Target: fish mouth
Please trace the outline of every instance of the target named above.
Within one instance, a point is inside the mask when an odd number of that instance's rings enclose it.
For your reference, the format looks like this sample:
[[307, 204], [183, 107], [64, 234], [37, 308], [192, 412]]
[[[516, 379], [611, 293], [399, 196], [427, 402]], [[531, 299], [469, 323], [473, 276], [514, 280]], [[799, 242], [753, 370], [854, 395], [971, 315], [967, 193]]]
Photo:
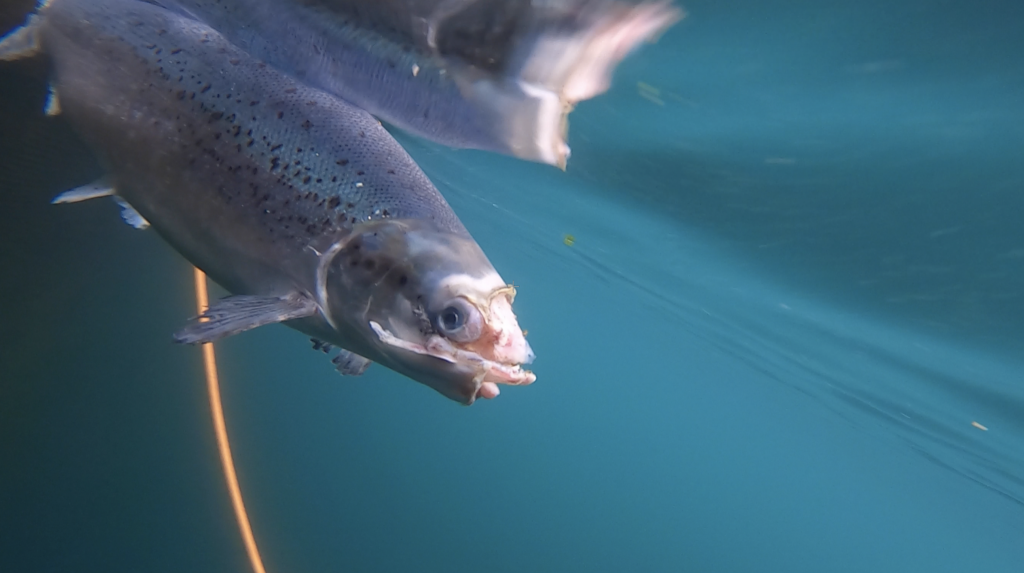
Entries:
[[500, 394], [499, 384], [520, 386], [532, 384], [536, 379], [534, 372], [523, 369], [522, 363], [509, 361], [500, 361], [489, 359], [474, 351], [457, 347], [440, 335], [432, 334], [422, 343], [412, 342], [399, 338], [375, 321], [369, 321], [369, 326], [383, 344], [424, 356], [428, 356], [463, 367], [474, 372], [473, 381], [477, 387], [476, 398], [493, 399]]

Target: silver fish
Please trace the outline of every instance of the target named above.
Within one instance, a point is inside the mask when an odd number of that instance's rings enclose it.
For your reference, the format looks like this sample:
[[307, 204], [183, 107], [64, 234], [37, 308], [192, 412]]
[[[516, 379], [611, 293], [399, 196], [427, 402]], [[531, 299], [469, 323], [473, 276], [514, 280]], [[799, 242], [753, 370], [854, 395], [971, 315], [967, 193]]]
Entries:
[[516, 290], [504, 282], [438, 191], [398, 143], [367, 112], [283, 74], [247, 54], [205, 24], [138, 0], [52, 0], [0, 44], [0, 60], [43, 52], [52, 62], [60, 112], [98, 154], [110, 174], [104, 181], [65, 193], [54, 202], [72, 202], [95, 196], [113, 195], [126, 210], [125, 219], [140, 227], [150, 225], [183, 256], [232, 293], [175, 336], [180, 343], [203, 343], [279, 321], [314, 337], [322, 350], [331, 344], [347, 351], [334, 360], [342, 370], [356, 374], [373, 360], [464, 404], [498, 395], [498, 384], [530, 384], [536, 376], [520, 366], [534, 359], [511, 307]]
[[627, 0], [270, 0], [149, 0], [207, 23], [249, 53], [312, 86], [331, 92], [402, 130], [448, 146], [487, 150], [565, 168], [569, 156], [567, 115], [578, 102], [598, 96], [609, 88], [614, 68], [641, 43], [654, 38], [684, 16], [669, 0], [634, 2]]

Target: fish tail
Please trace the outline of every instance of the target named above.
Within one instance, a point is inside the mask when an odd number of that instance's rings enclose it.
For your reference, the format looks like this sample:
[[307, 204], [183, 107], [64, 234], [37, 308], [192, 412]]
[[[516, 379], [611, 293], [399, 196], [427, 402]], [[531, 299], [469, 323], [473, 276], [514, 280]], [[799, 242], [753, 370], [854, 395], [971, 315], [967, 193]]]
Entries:
[[504, 69], [494, 74], [479, 74], [477, 62], [463, 68], [457, 59], [449, 61], [465, 97], [475, 105], [504, 142], [520, 158], [535, 160], [565, 168], [570, 151], [566, 141], [569, 114], [577, 103], [597, 96], [608, 90], [612, 82], [612, 74], [619, 63], [642, 44], [653, 40], [683, 17], [684, 13], [668, 0], [646, 1], [636, 4], [613, 0], [567, 0], [547, 7], [534, 9], [520, 22], [516, 40], [506, 55]]

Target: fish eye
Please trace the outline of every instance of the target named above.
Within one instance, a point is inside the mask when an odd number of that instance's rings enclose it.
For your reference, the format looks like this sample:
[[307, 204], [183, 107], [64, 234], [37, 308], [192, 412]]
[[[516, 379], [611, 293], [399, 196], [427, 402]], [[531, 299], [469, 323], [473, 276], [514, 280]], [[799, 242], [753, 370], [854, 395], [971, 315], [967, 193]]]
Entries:
[[479, 338], [482, 328], [482, 317], [477, 309], [465, 299], [457, 298], [448, 302], [442, 310], [437, 314], [436, 323], [438, 331], [446, 337], [458, 342], [471, 342]]

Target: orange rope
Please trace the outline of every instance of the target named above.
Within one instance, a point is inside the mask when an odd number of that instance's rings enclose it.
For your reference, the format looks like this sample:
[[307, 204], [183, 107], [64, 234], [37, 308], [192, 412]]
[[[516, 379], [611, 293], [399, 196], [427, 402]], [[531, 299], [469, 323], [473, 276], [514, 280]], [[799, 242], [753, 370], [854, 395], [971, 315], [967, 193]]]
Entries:
[[[238, 483], [229, 444], [222, 408], [213, 343], [202, 344], [207, 385], [217, 442], [224, 473], [242, 538], [255, 573], [266, 573], [252, 532]], [[196, 267], [195, 272], [195, 288], [199, 315], [209, 307], [206, 275]]]

